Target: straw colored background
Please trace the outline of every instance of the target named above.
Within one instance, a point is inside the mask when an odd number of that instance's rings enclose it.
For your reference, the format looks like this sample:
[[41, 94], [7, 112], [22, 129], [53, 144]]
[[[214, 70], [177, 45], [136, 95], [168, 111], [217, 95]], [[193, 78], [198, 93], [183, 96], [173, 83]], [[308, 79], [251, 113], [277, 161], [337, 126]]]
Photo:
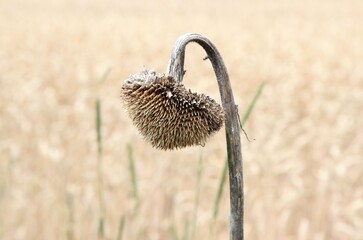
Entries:
[[[250, 137], [256, 141], [248, 142], [242, 135], [246, 192], [245, 239], [363, 239], [363, 1], [270, 1], [266, 0], [252, 1], [180, 1], [176, 0], [140, 1], [93, 0], [89, 1], [54, 1], [40, 0], [20, 1], [0, 1], [0, 239], [97, 239], [100, 212], [97, 188], [97, 156], [94, 101], [98, 97], [101, 102], [103, 139], [104, 143], [103, 167], [105, 208], [105, 234], [107, 239], [116, 239], [121, 217], [125, 219], [123, 239], [172, 239], [172, 228], [176, 229], [180, 240], [185, 228], [189, 226], [189, 239], [209, 239], [213, 203], [226, 153], [223, 129], [212, 137], [205, 147], [195, 147], [169, 152], [156, 150], [142, 140], [123, 108], [119, 96], [121, 83], [131, 73], [141, 71], [144, 67], [153, 68], [158, 72], [165, 72], [171, 48], [178, 36], [187, 32], [197, 32], [207, 37], [218, 47], [228, 67], [236, 101], [242, 114], [261, 82], [266, 81], [265, 88], [250, 118], [244, 127]], [[187, 47], [185, 85], [193, 91], [206, 93], [219, 101], [217, 85], [210, 63], [201, 59], [206, 55], [200, 47], [192, 44]], [[223, 193], [220, 213], [216, 224], [215, 239], [228, 239], [228, 223], [229, 195], [227, 187]], [[128, 142], [133, 148], [140, 202], [135, 212], [126, 147]], [[199, 204], [197, 211], [195, 206], [198, 165], [201, 157], [202, 161]], [[110, 72], [105, 81], [99, 81], [108, 68]]]

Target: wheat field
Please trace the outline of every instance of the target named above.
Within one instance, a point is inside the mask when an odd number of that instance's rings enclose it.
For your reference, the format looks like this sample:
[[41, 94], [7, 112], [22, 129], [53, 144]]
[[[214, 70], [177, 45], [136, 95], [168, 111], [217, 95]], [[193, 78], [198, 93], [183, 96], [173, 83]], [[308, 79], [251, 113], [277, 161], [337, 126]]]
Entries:
[[[178, 37], [187, 32], [197, 32], [209, 38], [219, 49], [227, 66], [239, 111], [243, 114], [261, 82], [265, 82], [265, 87], [250, 117], [244, 126], [251, 143], [242, 134], [245, 192], [245, 239], [316, 239], [363, 240], [363, 2], [358, 0], [292, 1], [269, 1], [201, 0], [196, 2], [172, 0], [140, 1], [92, 0], [88, 1], [0, 0], [0, 240], [35, 239], [101, 239], [99, 221], [104, 218], [103, 239], [149, 240], [182, 239], [228, 239], [229, 194], [227, 184], [223, 192], [220, 209], [212, 231], [212, 212], [226, 154], [224, 129], [211, 138], [204, 147], [198, 146], [175, 151], [154, 150], [137, 132], [121, 103], [120, 86], [129, 75], [150, 67], [161, 73], [165, 71], [173, 44]], [[209, 61], [203, 61], [205, 54], [199, 46], [191, 44], [187, 47], [185, 85], [193, 91], [207, 94], [220, 102], [217, 84]], [[102, 157], [98, 160], [95, 119], [95, 102], [99, 98], [102, 123]]]

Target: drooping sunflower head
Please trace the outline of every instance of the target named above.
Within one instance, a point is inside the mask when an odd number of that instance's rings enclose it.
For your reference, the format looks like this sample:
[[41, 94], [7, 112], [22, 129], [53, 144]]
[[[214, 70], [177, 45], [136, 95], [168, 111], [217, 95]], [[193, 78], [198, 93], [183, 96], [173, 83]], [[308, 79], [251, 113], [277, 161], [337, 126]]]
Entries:
[[121, 96], [132, 120], [140, 132], [154, 147], [165, 150], [180, 148], [195, 145], [204, 145], [208, 138], [222, 127], [224, 119], [224, 112], [221, 106], [214, 100], [208, 96], [201, 94], [193, 93], [185, 88], [183, 84], [168, 76], [158, 75], [153, 70], [147, 70], [131, 75], [123, 84], [121, 90]]

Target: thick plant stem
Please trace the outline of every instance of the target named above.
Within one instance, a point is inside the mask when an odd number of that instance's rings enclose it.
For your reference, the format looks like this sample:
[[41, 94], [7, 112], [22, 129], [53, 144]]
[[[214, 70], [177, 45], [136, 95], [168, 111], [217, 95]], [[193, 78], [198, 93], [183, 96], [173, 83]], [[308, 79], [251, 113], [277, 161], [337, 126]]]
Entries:
[[182, 81], [184, 73], [184, 69], [185, 49], [187, 44], [191, 42], [195, 42], [202, 46], [206, 52], [212, 64], [218, 83], [223, 108], [225, 112], [225, 123], [229, 172], [230, 192], [230, 203], [231, 207], [230, 218], [230, 240], [243, 240], [243, 222], [244, 208], [243, 182], [242, 159], [238, 115], [237, 108], [235, 104], [227, 70], [220, 54], [215, 46], [206, 38], [198, 34], [192, 33], [187, 33], [189, 34], [182, 35], [176, 42], [172, 51], [171, 57], [167, 71], [167, 75], [174, 77], [177, 81]]

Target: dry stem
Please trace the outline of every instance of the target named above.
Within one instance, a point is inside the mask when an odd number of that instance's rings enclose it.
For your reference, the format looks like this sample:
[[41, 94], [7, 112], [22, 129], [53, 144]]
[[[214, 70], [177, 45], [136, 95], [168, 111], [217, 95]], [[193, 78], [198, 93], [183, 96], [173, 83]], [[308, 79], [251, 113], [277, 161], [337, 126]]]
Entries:
[[182, 35], [176, 42], [172, 51], [171, 57], [167, 71], [169, 76], [174, 77], [177, 81], [182, 81], [184, 73], [184, 68], [185, 48], [188, 43], [195, 42], [202, 46], [208, 55], [214, 69], [217, 79], [222, 102], [222, 105], [225, 112], [225, 122], [228, 162], [229, 170], [230, 192], [230, 202], [231, 206], [230, 219], [230, 240], [243, 240], [243, 216], [244, 212], [243, 205], [244, 200], [243, 189], [243, 182], [242, 159], [240, 137], [240, 133], [237, 108], [235, 104], [227, 70], [220, 54], [215, 46], [206, 38], [198, 34], [192, 33], [187, 33], [189, 34]]

